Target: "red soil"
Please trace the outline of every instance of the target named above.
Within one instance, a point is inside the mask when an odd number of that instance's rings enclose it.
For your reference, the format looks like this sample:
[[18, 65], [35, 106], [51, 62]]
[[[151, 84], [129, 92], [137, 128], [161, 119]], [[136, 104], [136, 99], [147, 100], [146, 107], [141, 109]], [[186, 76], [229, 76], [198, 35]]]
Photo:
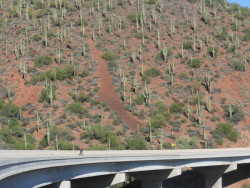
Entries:
[[124, 106], [120, 99], [119, 95], [115, 92], [115, 87], [112, 83], [112, 77], [108, 71], [107, 65], [104, 59], [102, 58], [103, 52], [97, 49], [96, 46], [95, 42], [94, 42], [90, 39], [89, 38], [88, 43], [89, 47], [91, 56], [93, 57], [95, 61], [99, 63], [98, 69], [97, 71], [97, 75], [100, 79], [99, 78], [99, 83], [100, 89], [98, 93], [99, 97], [100, 100], [106, 102], [112, 111], [117, 111], [121, 117], [122, 121], [126, 124], [130, 125], [132, 130], [136, 130], [137, 129], [137, 125], [142, 126], [144, 125], [136, 118], [137, 117], [131, 115], [127, 110], [125, 110]]
[[10, 84], [9, 87], [12, 88], [16, 88], [15, 91], [15, 98], [13, 102], [15, 104], [19, 106], [23, 106], [27, 104], [27, 103], [36, 104], [38, 103], [39, 95], [43, 87], [44, 86], [31, 86], [25, 85], [25, 81], [22, 77], [17, 71], [12, 71], [14, 72], [10, 72], [6, 77]]

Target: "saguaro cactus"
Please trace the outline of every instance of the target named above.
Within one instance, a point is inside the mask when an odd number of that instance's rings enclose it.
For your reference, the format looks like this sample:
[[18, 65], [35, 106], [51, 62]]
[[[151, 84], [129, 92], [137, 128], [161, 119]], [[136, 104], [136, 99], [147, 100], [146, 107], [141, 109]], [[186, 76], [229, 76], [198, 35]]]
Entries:
[[157, 29], [157, 46], [159, 50], [161, 47], [161, 41], [160, 37], [161, 33], [160, 35], [160, 31], [161, 30]]
[[150, 101], [152, 97], [152, 92], [147, 84], [145, 82], [145, 88], [143, 92], [143, 94], [145, 101], [146, 105], [149, 105], [150, 103]]
[[208, 71], [205, 76], [204, 80], [204, 84], [208, 92], [211, 93], [212, 91], [212, 77], [210, 72]]
[[52, 107], [53, 101], [53, 87], [51, 82], [50, 81], [49, 92], [49, 99], [51, 107]]
[[137, 73], [136, 71], [135, 77], [132, 84], [132, 88], [135, 93], [136, 93], [138, 85], [137, 78]]
[[37, 131], [39, 131], [40, 127], [40, 118], [38, 112], [37, 113], [36, 117]]
[[171, 19], [171, 27], [170, 28], [171, 36], [173, 39], [173, 37], [175, 33], [175, 24], [173, 19]]
[[164, 42], [164, 46], [162, 50], [162, 54], [164, 58], [164, 61], [167, 61], [167, 57], [169, 52], [169, 50], [166, 46]]
[[229, 114], [230, 119], [232, 119], [233, 115], [234, 110], [235, 112], [235, 107], [232, 107], [234, 106], [230, 103], [228, 106]]
[[151, 143], [152, 141], [152, 129], [151, 120], [149, 120], [149, 139]]
[[198, 96], [198, 104], [196, 105], [197, 111], [197, 113], [199, 125], [202, 125], [202, 121], [203, 113], [199, 98]]
[[211, 113], [211, 101], [210, 96], [211, 95], [207, 94], [206, 99], [206, 107], [209, 113], [210, 111]]
[[189, 104], [189, 100], [188, 99], [188, 104], [186, 110], [186, 114], [188, 118], [189, 119], [190, 119], [190, 115], [191, 109]]
[[122, 80], [123, 84], [123, 99], [126, 104], [126, 85], [127, 79], [124, 75], [124, 72], [123, 74]]
[[135, 48], [131, 54], [131, 60], [134, 64], [135, 63], [136, 57], [136, 55]]
[[56, 134], [56, 140], [55, 141], [56, 145], [56, 149], [59, 150], [59, 146], [58, 137]]
[[48, 146], [50, 143], [50, 129], [48, 123], [47, 124], [46, 134], [47, 142]]
[[164, 149], [163, 148], [164, 139], [164, 135], [163, 132], [164, 134], [163, 129], [161, 129], [160, 142], [160, 150]]
[[56, 52], [56, 59], [57, 63], [59, 63], [60, 65], [62, 57], [60, 46]]
[[202, 129], [203, 139], [206, 140], [207, 139], [206, 130], [204, 126]]
[[24, 145], [25, 151], [27, 148], [27, 138], [25, 133], [24, 135]]

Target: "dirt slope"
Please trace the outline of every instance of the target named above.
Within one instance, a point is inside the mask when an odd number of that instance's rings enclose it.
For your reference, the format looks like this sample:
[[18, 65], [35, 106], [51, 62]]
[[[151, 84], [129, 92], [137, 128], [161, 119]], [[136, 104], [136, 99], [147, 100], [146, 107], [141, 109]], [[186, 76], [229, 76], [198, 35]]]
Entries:
[[90, 39], [89, 38], [88, 42], [90, 53], [93, 59], [99, 63], [97, 73], [96, 73], [99, 78], [99, 85], [100, 89], [98, 93], [100, 100], [106, 102], [110, 109], [118, 112], [121, 117], [123, 122], [126, 124], [130, 125], [133, 130], [136, 130], [138, 125], [141, 126], [143, 125], [137, 118], [133, 116], [126, 110], [125, 109], [118, 95], [115, 91], [115, 87], [112, 83], [112, 77], [108, 71], [107, 64], [103, 58], [102, 59], [103, 52], [97, 49], [96, 47], [96, 43]]

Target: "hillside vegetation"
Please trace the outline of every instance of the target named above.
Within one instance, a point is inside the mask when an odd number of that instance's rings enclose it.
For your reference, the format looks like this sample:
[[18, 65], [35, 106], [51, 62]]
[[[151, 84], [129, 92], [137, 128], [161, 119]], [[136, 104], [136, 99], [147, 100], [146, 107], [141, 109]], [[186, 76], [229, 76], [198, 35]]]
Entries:
[[241, 7], [236, 4], [230, 4], [224, 0], [76, 0], [72, 1], [62, 0], [0, 0], [0, 44], [1, 48], [0, 63], [0, 149], [77, 149], [81, 146], [90, 149], [182, 149], [229, 147], [242, 147], [249, 146], [250, 116], [250, 9]]

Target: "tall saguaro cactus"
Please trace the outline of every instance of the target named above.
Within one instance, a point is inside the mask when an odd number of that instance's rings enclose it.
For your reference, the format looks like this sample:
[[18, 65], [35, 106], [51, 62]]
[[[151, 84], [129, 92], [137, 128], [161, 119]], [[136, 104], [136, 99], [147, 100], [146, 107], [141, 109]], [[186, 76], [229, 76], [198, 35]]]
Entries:
[[53, 101], [53, 89], [52, 82], [50, 82], [49, 91], [49, 99], [51, 107], [52, 107]]
[[124, 73], [122, 78], [123, 88], [123, 98], [125, 104], [126, 102], [126, 85], [127, 79], [124, 75]]
[[198, 96], [198, 104], [196, 105], [198, 118], [199, 125], [202, 125], [203, 112], [199, 98]]
[[228, 106], [229, 114], [230, 120], [231, 120], [233, 116], [233, 112], [235, 111], [235, 107], [232, 107], [234, 106], [230, 103]]
[[160, 38], [161, 34], [159, 29], [157, 29], [157, 46], [159, 50], [161, 47], [161, 39]]
[[50, 128], [47, 122], [46, 136], [47, 140], [47, 143], [49, 146], [50, 142]]
[[37, 113], [36, 117], [37, 131], [39, 131], [40, 127], [40, 118], [38, 112]]
[[210, 72], [208, 71], [205, 76], [204, 81], [205, 86], [209, 93], [213, 92], [212, 91], [212, 77]]
[[206, 107], [209, 113], [210, 111], [211, 113], [211, 101], [210, 96], [211, 95], [207, 94], [206, 99]]
[[24, 135], [24, 145], [25, 151], [27, 148], [27, 138], [25, 133]]
[[191, 110], [189, 102], [189, 101], [188, 99], [188, 104], [186, 108], [186, 114], [188, 118], [189, 120], [190, 118], [190, 114]]
[[132, 84], [132, 88], [135, 93], [137, 92], [138, 83], [137, 80], [137, 73], [136, 71], [135, 77]]
[[146, 105], [149, 105], [150, 103], [150, 101], [152, 97], [152, 92], [149, 87], [148, 84], [145, 83], [145, 88], [143, 92], [143, 94], [145, 101]]
[[151, 120], [149, 120], [149, 139], [151, 143], [152, 141], [152, 129]]

